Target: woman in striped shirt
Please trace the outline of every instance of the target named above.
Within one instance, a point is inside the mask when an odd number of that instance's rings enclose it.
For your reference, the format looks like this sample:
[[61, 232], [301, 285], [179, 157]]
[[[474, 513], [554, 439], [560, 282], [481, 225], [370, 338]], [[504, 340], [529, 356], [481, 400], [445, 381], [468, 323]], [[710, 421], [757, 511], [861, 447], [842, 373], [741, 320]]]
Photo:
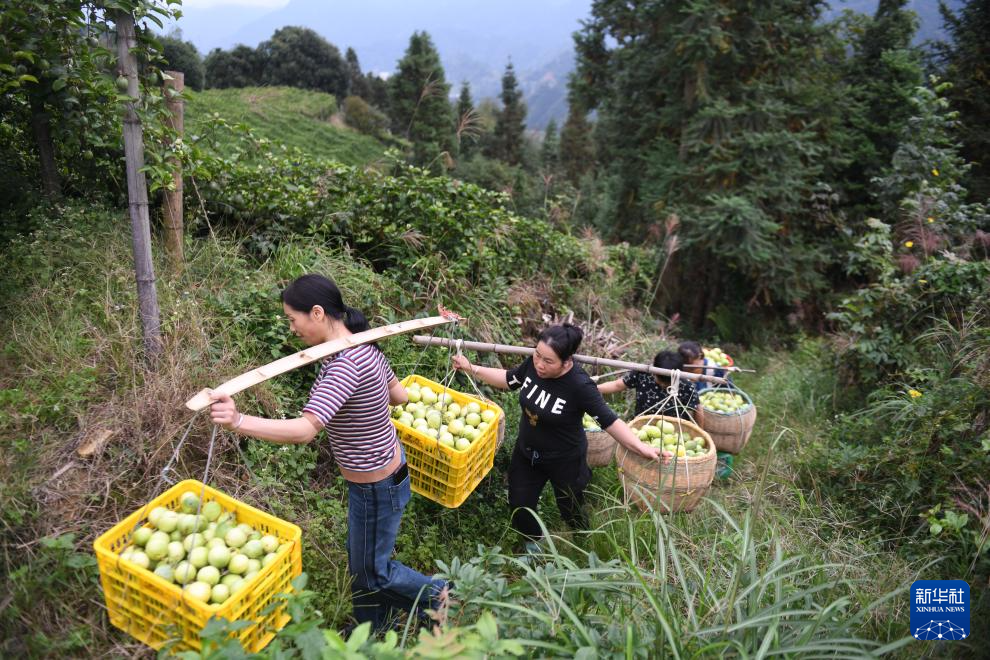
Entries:
[[[390, 624], [390, 609], [397, 606], [409, 610], [439, 609], [446, 598], [447, 586], [442, 580], [432, 579], [391, 558], [402, 514], [412, 494], [402, 448], [390, 418], [390, 406], [407, 402], [407, 395], [381, 351], [374, 345], [355, 345], [324, 360], [300, 418], [279, 420], [241, 414], [228, 394], [215, 393], [210, 413], [213, 422], [241, 434], [281, 444], [309, 443], [324, 429], [342, 474], [348, 483], [348, 564], [352, 579], [352, 598], [356, 622], [370, 621], [377, 631]], [[292, 282], [282, 293], [283, 309], [291, 331], [309, 346], [349, 336], [370, 328], [362, 312], [344, 304], [338, 287], [326, 277], [309, 273]]]

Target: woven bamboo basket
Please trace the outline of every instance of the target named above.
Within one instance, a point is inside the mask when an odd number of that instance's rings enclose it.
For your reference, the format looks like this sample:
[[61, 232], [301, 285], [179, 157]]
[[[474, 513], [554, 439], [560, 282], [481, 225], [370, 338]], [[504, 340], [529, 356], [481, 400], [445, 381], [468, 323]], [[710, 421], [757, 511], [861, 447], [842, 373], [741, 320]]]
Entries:
[[664, 512], [688, 512], [695, 508], [710, 488], [714, 478], [716, 466], [716, 450], [711, 436], [695, 423], [674, 417], [650, 415], [637, 417], [630, 422], [630, 428], [637, 429], [648, 423], [669, 422], [695, 436], [705, 438], [708, 451], [703, 457], [676, 457], [666, 465], [644, 459], [621, 446], [616, 449], [616, 460], [627, 503], [632, 501], [643, 510], [652, 509]]
[[601, 467], [610, 465], [615, 454], [617, 444], [613, 437], [603, 430], [596, 431], [586, 431], [587, 441], [588, 446], [587, 451], [587, 460], [589, 467]]
[[741, 390], [732, 390], [742, 395], [746, 402], [750, 404], [748, 408], [740, 412], [732, 413], [722, 413], [704, 408], [703, 404], [698, 407], [695, 416], [700, 426], [710, 434], [717, 450], [733, 454], [739, 454], [747, 443], [751, 435], [757, 416], [756, 407], [749, 395]]

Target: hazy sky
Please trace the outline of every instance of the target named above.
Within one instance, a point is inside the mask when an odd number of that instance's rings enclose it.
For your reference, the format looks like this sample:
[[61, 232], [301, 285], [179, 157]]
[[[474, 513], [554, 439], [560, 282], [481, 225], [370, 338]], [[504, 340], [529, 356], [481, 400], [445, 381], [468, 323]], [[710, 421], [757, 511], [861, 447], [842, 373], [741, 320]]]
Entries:
[[182, 8], [189, 8], [202, 9], [223, 6], [233, 7], [242, 6], [277, 8], [288, 4], [289, 0], [183, 0], [182, 4]]

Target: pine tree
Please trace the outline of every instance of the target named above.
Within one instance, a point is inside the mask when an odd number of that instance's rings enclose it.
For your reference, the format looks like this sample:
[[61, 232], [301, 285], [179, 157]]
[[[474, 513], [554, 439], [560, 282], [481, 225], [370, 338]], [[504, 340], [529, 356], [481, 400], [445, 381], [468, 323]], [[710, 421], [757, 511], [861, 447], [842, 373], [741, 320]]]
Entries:
[[462, 159], [469, 157], [475, 152], [481, 131], [479, 116], [475, 109], [470, 89], [470, 85], [466, 80], [462, 85], [457, 105], [456, 116], [457, 125], [456, 134], [459, 154]]
[[873, 17], [853, 26], [851, 39], [853, 50], [845, 75], [847, 116], [849, 124], [849, 136], [843, 150], [848, 156], [849, 164], [837, 174], [851, 207], [852, 214], [858, 221], [879, 212], [875, 199], [870, 194], [873, 179], [882, 175], [888, 167], [911, 113], [911, 100], [917, 86], [923, 83], [921, 52], [910, 44], [918, 27], [915, 13], [905, 9], [908, 0], [881, 0]]
[[558, 134], [556, 119], [551, 118], [546, 127], [541, 148], [541, 162], [544, 173], [551, 176], [557, 172], [559, 165], [560, 138]]
[[952, 13], [943, 1], [939, 3], [952, 44], [941, 44], [939, 48], [945, 68], [944, 76], [953, 86], [949, 94], [949, 98], [961, 121], [962, 155], [974, 164], [968, 183], [972, 200], [985, 200], [990, 198], [990, 83], [990, 40], [986, 39], [990, 31], [990, 0], [970, 0], [957, 15]]
[[526, 106], [522, 99], [522, 93], [518, 86], [513, 66], [510, 62], [507, 66], [502, 79], [502, 88], [501, 95], [502, 107], [498, 114], [495, 129], [493, 156], [510, 165], [517, 165], [522, 162], [525, 126]]
[[595, 160], [591, 126], [587, 119], [587, 112], [577, 103], [576, 99], [571, 98], [568, 115], [560, 134], [559, 155], [559, 163], [567, 179], [576, 185], [582, 176], [593, 169]]
[[346, 51], [345, 58], [348, 76], [348, 95], [358, 96], [367, 102], [370, 102], [371, 91], [367, 79], [362, 73], [357, 54], [350, 46]]
[[413, 161], [417, 164], [438, 168], [440, 154], [452, 152], [455, 143], [453, 110], [448, 100], [449, 88], [440, 59], [429, 35], [425, 32], [414, 32], [403, 58], [399, 61], [396, 74], [389, 80], [389, 112], [393, 133], [407, 137], [413, 144]]
[[818, 184], [837, 156], [831, 139], [842, 110], [833, 62], [843, 58], [842, 46], [821, 19], [822, 3], [804, 0], [671, 0], [651, 3], [599, 0], [592, 5], [592, 15], [575, 36], [577, 67], [571, 80], [570, 93], [585, 109], [598, 111], [595, 131], [599, 162], [607, 164], [597, 174], [606, 192], [601, 206], [603, 223], [611, 236], [644, 241], [653, 227], [674, 216], [680, 219], [676, 286], [664, 301], [700, 328], [720, 301], [787, 306], [829, 289], [823, 276], [835, 255], [836, 219], [826, 212], [816, 213], [810, 201], [823, 192]]
[[384, 113], [389, 114], [390, 103], [389, 100], [389, 86], [386, 80], [370, 71], [365, 74], [365, 80], [368, 90], [369, 98], [365, 99], [373, 106]]

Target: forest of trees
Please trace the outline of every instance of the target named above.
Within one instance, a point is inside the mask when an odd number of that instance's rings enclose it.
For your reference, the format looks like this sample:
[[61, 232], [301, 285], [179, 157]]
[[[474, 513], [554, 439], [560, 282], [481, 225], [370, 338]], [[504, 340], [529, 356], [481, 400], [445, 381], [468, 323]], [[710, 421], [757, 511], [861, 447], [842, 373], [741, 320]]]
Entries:
[[[191, 89], [284, 85], [333, 93], [349, 124], [363, 132], [407, 140], [409, 162], [506, 193], [512, 208], [523, 215], [562, 218], [574, 227], [591, 226], [608, 240], [659, 244], [676, 231], [678, 252], [670, 255], [654, 297], [643, 302], [669, 314], [677, 310], [699, 328], [716, 315], [738, 317], [759, 308], [773, 314], [799, 307], [815, 318], [834, 288], [856, 285], [841, 260], [870, 218], [894, 211], [897, 195], [883, 188], [918, 110], [912, 101], [920, 87], [937, 88], [948, 103], [946, 146], [958, 139], [966, 168], [958, 180], [972, 203], [985, 200], [990, 181], [986, 116], [990, 104], [984, 38], [990, 10], [985, 2], [969, 2], [957, 15], [942, 6], [949, 42], [914, 45], [918, 19], [903, 0], [881, 0], [873, 16], [847, 12], [831, 23], [823, 20], [824, 3], [783, 1], [760, 3], [758, 7], [710, 0], [629, 5], [617, 0], [597, 0], [575, 40], [577, 67], [571, 78], [567, 121], [538, 135], [525, 129], [526, 108], [511, 61], [506, 63], [500, 99], [476, 102], [468, 85], [447, 81], [437, 50], [427, 32], [415, 32], [389, 80], [363, 71], [354, 49], [341, 50], [307, 27], [283, 27], [255, 48], [215, 49], [204, 58], [179, 34], [160, 38], [163, 61], [184, 73]], [[36, 62], [11, 63], [50, 85], [46, 92], [30, 91], [29, 102], [4, 108], [33, 116], [36, 139], [58, 102], [56, 62], [43, 72]], [[45, 189], [55, 189], [57, 169], [47, 149], [38, 149]], [[15, 175], [30, 180], [17, 158], [7, 160]], [[51, 128], [69, 141], [66, 119]]]

